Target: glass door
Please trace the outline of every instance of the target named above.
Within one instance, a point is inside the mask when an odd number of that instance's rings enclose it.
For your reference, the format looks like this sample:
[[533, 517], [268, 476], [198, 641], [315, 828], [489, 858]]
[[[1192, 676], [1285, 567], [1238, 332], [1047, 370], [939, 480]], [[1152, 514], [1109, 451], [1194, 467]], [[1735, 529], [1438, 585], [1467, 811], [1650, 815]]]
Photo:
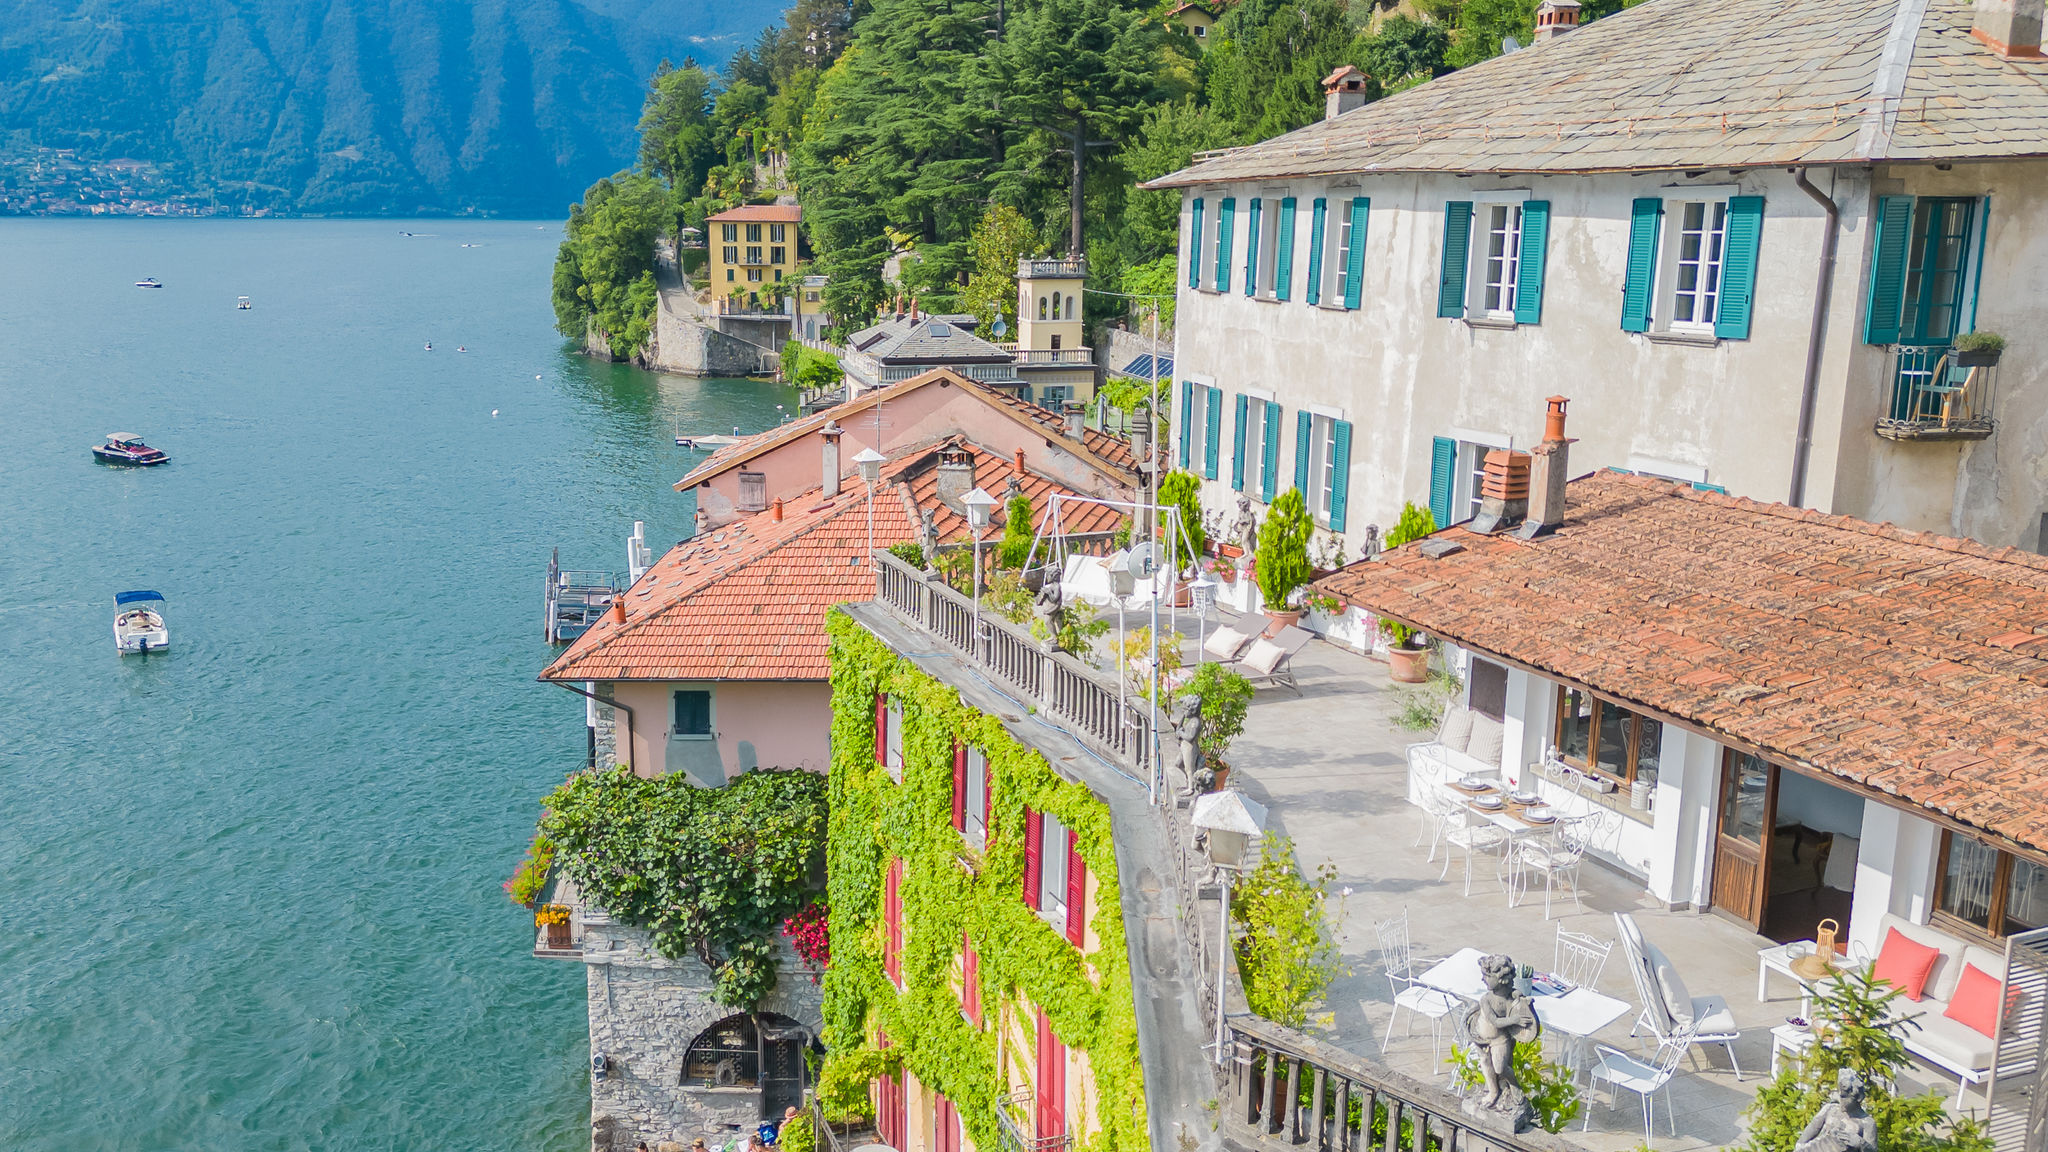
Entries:
[[1768, 883], [1769, 843], [1775, 817], [1777, 768], [1761, 758], [1729, 750], [1724, 755], [1721, 797], [1713, 871], [1711, 903], [1717, 909], [1756, 930], [1761, 926]]
[[1903, 344], [1944, 347], [1956, 336], [1963, 312], [1965, 273], [1969, 255], [1969, 239], [1975, 201], [1963, 198], [1922, 198], [1915, 206], [1900, 338]]

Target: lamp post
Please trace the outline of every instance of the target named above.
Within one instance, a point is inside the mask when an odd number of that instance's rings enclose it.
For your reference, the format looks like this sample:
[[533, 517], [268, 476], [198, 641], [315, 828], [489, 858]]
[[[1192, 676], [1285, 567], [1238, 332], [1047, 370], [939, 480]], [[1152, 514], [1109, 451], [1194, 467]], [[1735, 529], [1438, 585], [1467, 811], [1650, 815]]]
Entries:
[[1201, 796], [1195, 802], [1190, 819], [1192, 826], [1206, 833], [1207, 853], [1220, 878], [1221, 888], [1216, 984], [1216, 1061], [1219, 1066], [1225, 1062], [1225, 988], [1229, 948], [1230, 884], [1232, 875], [1242, 868], [1246, 848], [1251, 840], [1262, 836], [1266, 815], [1264, 807], [1235, 791], [1226, 789]]
[[1198, 615], [1198, 662], [1206, 653], [1206, 616], [1214, 601], [1214, 593], [1218, 582], [1200, 567], [1199, 560], [1196, 578], [1191, 582], [1192, 604]]
[[886, 458], [872, 447], [867, 447], [853, 458], [867, 491], [867, 509], [868, 547], [870, 566], [874, 566], [873, 554], [875, 546], [874, 537], [874, 518], [873, 491], [880, 478], [880, 469]]
[[973, 583], [975, 636], [979, 639], [979, 598], [981, 587], [981, 559], [980, 552], [984, 532], [991, 520], [992, 510], [997, 501], [981, 488], [977, 486], [965, 495], [962, 500], [973, 535]]

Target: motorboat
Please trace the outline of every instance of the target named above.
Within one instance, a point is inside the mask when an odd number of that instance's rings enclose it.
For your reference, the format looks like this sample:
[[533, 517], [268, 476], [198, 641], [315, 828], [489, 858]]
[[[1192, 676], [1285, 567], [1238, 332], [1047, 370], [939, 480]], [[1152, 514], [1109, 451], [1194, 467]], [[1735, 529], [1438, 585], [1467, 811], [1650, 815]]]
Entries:
[[162, 612], [164, 597], [158, 592], [150, 590], [133, 590], [117, 593], [115, 598], [118, 610], [112, 627], [118, 651], [124, 654], [166, 650], [168, 646], [168, 632]]
[[168, 455], [160, 450], [146, 445], [140, 436], [126, 433], [112, 433], [107, 436], [105, 443], [93, 446], [92, 453], [102, 462], [127, 465], [148, 466], [162, 464], [168, 461]]
[[237, 310], [251, 310], [251, 300], [249, 296], [244, 295], [237, 298]]
[[694, 435], [677, 434], [675, 440], [676, 446], [699, 451], [714, 451], [740, 442], [739, 429], [735, 427], [732, 435], [716, 434]]
[[156, 289], [164, 287], [157, 279], [151, 277], [135, 282], [134, 286], [138, 288], [149, 289]]

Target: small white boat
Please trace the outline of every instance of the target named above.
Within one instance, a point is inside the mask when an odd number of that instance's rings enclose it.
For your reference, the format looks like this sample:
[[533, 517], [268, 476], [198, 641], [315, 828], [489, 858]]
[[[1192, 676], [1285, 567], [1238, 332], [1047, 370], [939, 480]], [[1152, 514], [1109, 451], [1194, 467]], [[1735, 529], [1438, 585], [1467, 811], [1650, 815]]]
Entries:
[[134, 286], [138, 288], [151, 289], [156, 289], [164, 287], [159, 281], [152, 277], [135, 282]]
[[714, 451], [719, 448], [739, 443], [738, 428], [733, 428], [734, 435], [714, 434], [692, 436], [679, 433], [675, 438], [676, 446], [701, 451]]
[[116, 594], [117, 614], [112, 625], [118, 651], [124, 654], [166, 650], [168, 646], [168, 632], [162, 612], [164, 598], [159, 592], [148, 590], [134, 590]]

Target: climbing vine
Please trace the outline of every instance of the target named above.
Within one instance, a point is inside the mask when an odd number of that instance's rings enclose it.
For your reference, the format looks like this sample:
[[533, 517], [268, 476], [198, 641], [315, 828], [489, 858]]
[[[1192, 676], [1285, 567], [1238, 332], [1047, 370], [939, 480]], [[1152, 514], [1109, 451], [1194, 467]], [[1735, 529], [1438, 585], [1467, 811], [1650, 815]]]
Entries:
[[671, 959], [693, 953], [715, 973], [714, 997], [723, 1005], [750, 1008], [774, 989], [776, 981], [775, 947], [784, 922], [815, 900], [826, 825], [826, 782], [814, 772], [779, 769], [748, 772], [717, 790], [696, 786], [681, 772], [647, 780], [623, 769], [574, 775], [546, 800], [540, 832], [557, 846], [559, 866], [614, 919], [651, 930], [656, 948]]
[[[819, 1092], [828, 1110], [866, 1109], [866, 1085], [895, 1061], [954, 1103], [976, 1147], [996, 1148], [995, 1102], [1007, 1083], [997, 1064], [997, 1024], [1021, 996], [1043, 1011], [1060, 1042], [1087, 1053], [1097, 1090], [1099, 1130], [1080, 1142], [1090, 1152], [1146, 1149], [1149, 1136], [1109, 810], [1085, 785], [1060, 779], [1040, 755], [1011, 736], [1000, 719], [965, 704], [955, 689], [918, 670], [840, 612], [826, 623], [832, 645], [831, 826], [828, 844], [831, 964], [824, 981], [824, 1041], [829, 1053]], [[1084, 955], [1022, 902], [1024, 808], [1050, 813], [1076, 832], [1077, 849], [1102, 894], [1091, 905], [1091, 928], [1100, 945]], [[985, 753], [993, 797], [987, 847], [976, 852], [951, 825], [952, 751], [955, 738]], [[899, 993], [882, 971], [884, 875], [891, 858], [906, 861], [901, 887], [904, 991]], [[874, 762], [874, 694], [888, 693], [904, 715], [902, 784]], [[963, 935], [975, 943], [984, 1028], [968, 1023], [958, 1004], [958, 975]], [[879, 1028], [892, 1046], [879, 1052], [870, 1043]], [[1011, 1045], [1005, 1059], [1029, 1061]]]

